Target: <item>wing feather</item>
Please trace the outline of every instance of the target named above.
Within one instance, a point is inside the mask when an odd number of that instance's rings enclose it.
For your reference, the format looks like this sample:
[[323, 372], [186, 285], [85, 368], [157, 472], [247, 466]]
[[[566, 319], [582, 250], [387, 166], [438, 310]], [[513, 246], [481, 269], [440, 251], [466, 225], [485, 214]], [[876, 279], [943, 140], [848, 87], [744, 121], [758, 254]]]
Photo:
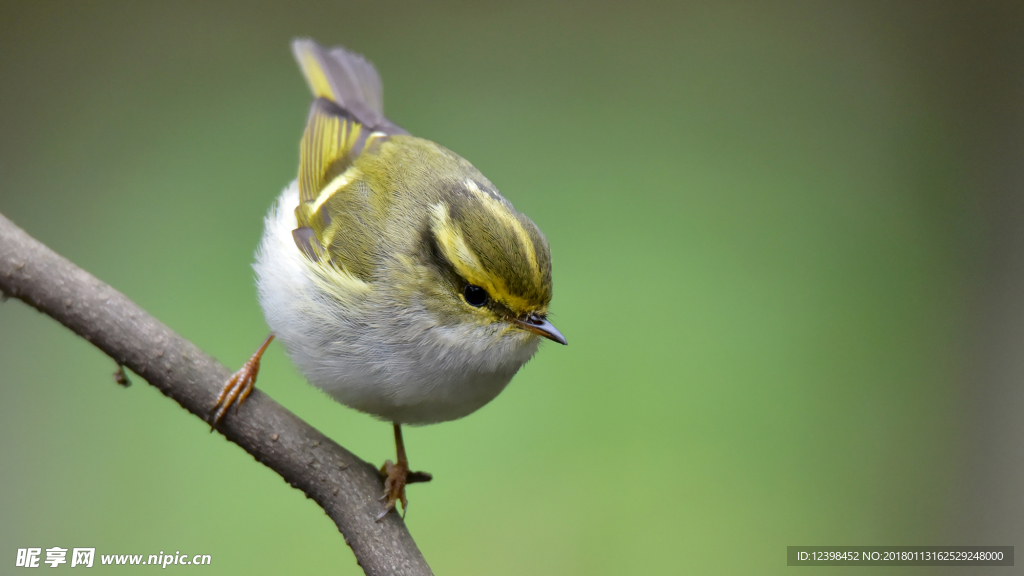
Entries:
[[371, 202], [369, 190], [356, 162], [363, 154], [372, 153], [393, 135], [408, 133], [384, 118], [381, 81], [373, 65], [363, 58], [340, 47], [325, 49], [307, 38], [293, 41], [293, 52], [315, 97], [300, 145], [300, 163], [298, 177], [299, 203], [295, 210], [297, 225], [293, 237], [297, 247], [320, 270], [339, 281], [350, 277], [363, 282], [371, 278], [374, 270], [377, 247], [383, 224], [374, 214], [387, 202]]
[[301, 203], [315, 202], [321, 192], [331, 179], [347, 167], [361, 151], [367, 135], [362, 125], [331, 102], [322, 98], [317, 98], [311, 107], [306, 127], [300, 145], [300, 165], [298, 178]]

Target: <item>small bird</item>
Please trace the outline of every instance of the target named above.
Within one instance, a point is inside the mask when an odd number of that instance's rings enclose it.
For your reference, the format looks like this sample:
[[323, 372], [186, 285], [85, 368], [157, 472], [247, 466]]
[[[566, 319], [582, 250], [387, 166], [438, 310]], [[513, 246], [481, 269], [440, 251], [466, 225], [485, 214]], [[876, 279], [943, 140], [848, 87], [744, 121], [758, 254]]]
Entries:
[[538, 227], [519, 211], [468, 161], [432, 141], [412, 136], [383, 116], [382, 83], [374, 66], [362, 57], [339, 47], [325, 49], [310, 39], [296, 39], [292, 48], [314, 97], [301, 143], [298, 176], [283, 192], [269, 211], [254, 265], [260, 302], [272, 333], [247, 363], [227, 382], [210, 415], [214, 427], [232, 404], [240, 405], [253, 389], [262, 355], [276, 335], [307, 380], [343, 404], [393, 424], [397, 461], [387, 461], [380, 471], [386, 479], [381, 519], [400, 502], [406, 510], [405, 484], [431, 479], [429, 474], [410, 471], [400, 426], [430, 424], [462, 418], [494, 399], [537, 350], [541, 337], [566, 345], [564, 336], [547, 320], [552, 293], [551, 260], [548, 242]]

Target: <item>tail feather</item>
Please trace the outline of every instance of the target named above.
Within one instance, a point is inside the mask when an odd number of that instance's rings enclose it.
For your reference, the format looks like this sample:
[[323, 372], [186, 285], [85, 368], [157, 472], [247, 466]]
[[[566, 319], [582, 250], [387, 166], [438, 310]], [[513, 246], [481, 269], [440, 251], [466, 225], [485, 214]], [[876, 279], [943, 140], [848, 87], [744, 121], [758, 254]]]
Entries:
[[292, 44], [293, 52], [315, 97], [327, 98], [351, 114], [361, 123], [372, 129], [392, 134], [406, 132], [388, 121], [383, 115], [383, 100], [381, 79], [374, 66], [363, 57], [340, 47], [325, 49], [310, 39], [295, 39]]

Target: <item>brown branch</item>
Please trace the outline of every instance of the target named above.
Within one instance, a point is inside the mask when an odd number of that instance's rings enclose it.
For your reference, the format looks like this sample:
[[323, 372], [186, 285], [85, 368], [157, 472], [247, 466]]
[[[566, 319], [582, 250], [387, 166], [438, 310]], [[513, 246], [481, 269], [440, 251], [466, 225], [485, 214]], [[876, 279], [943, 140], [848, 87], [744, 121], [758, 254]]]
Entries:
[[[7, 296], [16, 297], [52, 317], [99, 348], [120, 365], [126, 366], [192, 413], [205, 419], [230, 371], [158, 321], [126, 297], [41, 244], [0, 214], [0, 289]], [[383, 483], [378, 471], [294, 415], [265, 394], [256, 389], [244, 404], [219, 424], [217, 430], [315, 501], [336, 524], [367, 575], [426, 575], [432, 573], [399, 515], [390, 513], [380, 522], [374, 522], [383, 505], [376, 500], [383, 492]]]

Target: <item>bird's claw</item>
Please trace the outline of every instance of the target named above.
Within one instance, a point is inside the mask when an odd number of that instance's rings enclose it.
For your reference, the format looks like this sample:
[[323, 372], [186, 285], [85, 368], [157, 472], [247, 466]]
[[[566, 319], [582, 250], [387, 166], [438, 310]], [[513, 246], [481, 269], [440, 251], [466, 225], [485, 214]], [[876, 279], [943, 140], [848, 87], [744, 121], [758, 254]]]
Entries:
[[379, 523], [391, 510], [395, 509], [399, 501], [402, 505], [403, 519], [407, 510], [408, 503], [405, 493], [405, 487], [409, 484], [431, 481], [432, 477], [429, 473], [409, 470], [407, 463], [400, 460], [397, 464], [388, 459], [379, 471], [385, 476], [384, 493], [377, 501], [385, 502], [385, 509], [375, 518]]
[[233, 403], [237, 409], [252, 392], [260, 367], [260, 362], [263, 354], [274, 338], [274, 334], [270, 334], [261, 346], [252, 356], [228, 381], [223, 388], [207, 419], [211, 425], [211, 433]]
[[212, 431], [233, 403], [237, 409], [252, 392], [259, 368], [259, 361], [254, 363], [250, 359], [226, 383], [210, 413], [209, 420]]
[[385, 502], [385, 509], [377, 516], [376, 521], [381, 521], [390, 511], [394, 509], [399, 501], [402, 503], [403, 517], [408, 505], [405, 493], [405, 488], [409, 474], [408, 464], [400, 460], [397, 464], [388, 459], [381, 469], [381, 473], [385, 476], [384, 489], [384, 493], [379, 501]]

